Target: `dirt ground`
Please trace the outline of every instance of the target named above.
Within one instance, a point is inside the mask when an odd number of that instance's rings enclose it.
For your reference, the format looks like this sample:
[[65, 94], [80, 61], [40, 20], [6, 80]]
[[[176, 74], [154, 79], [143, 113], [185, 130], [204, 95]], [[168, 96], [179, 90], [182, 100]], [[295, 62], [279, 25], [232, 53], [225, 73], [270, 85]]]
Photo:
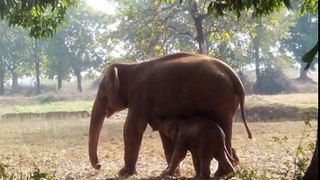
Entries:
[[[41, 172], [46, 172], [54, 176], [59, 179], [117, 179], [117, 174], [124, 164], [123, 157], [124, 153], [122, 135], [122, 128], [126, 112], [114, 114], [111, 119], [105, 120], [100, 139], [98, 152], [102, 167], [99, 171], [93, 169], [90, 164], [88, 156], [88, 134], [89, 118], [79, 119], [45, 120], [40, 119], [34, 120], [0, 120], [0, 164], [6, 165], [6, 171], [10, 174], [15, 173], [17, 177], [23, 176], [26, 177], [28, 173], [33, 172], [35, 167], [39, 168]], [[312, 152], [308, 147], [310, 143], [315, 143], [318, 121], [311, 121], [311, 127], [306, 128], [306, 133], [303, 132], [305, 128], [304, 121], [298, 121], [294, 122], [286, 121], [281, 122], [255, 123], [249, 124], [253, 134], [253, 139], [248, 139], [246, 133], [245, 129], [242, 123], [234, 123], [233, 138], [233, 145], [240, 159], [240, 164], [238, 168], [251, 170], [259, 174], [265, 174], [268, 179], [279, 179], [284, 176], [284, 179], [292, 179], [292, 174], [294, 170], [293, 166], [297, 148], [303, 133], [302, 145], [305, 149], [306, 156], [311, 158]], [[129, 179], [157, 179], [162, 170], [166, 168], [161, 142], [158, 133], [153, 131], [148, 127], [144, 135], [137, 166], [138, 174]], [[194, 172], [190, 155], [188, 155], [181, 165], [181, 173], [183, 178], [191, 178], [194, 174]], [[210, 172], [214, 173], [218, 163], [213, 159]]]
[[[8, 119], [0, 119], [0, 163], [8, 174], [15, 174], [15, 179], [24, 179], [37, 168], [59, 179], [75, 180], [90, 179], [118, 179], [118, 172], [124, 164], [123, 158], [124, 152], [122, 134], [122, 128], [126, 115], [126, 111], [114, 114], [110, 119], [105, 120], [100, 139], [98, 152], [102, 167], [99, 171], [93, 169], [90, 164], [88, 154], [88, 133], [90, 117], [84, 116], [71, 116], [59, 118], [34, 118], [22, 119], [18, 118]], [[294, 164], [295, 159], [301, 156], [296, 154], [299, 143], [304, 149], [304, 157], [311, 158], [313, 150], [310, 145], [315, 144], [318, 121], [312, 119], [310, 127], [306, 128], [304, 123], [305, 117], [295, 116], [297, 111], [318, 107], [318, 93], [309, 94], [288, 94], [269, 96], [252, 95], [246, 97], [246, 108], [248, 112], [249, 125], [253, 134], [253, 139], [248, 139], [242, 121], [236, 120], [233, 127], [233, 145], [240, 159], [239, 169], [252, 171], [256, 175], [263, 175], [268, 179], [286, 179], [291, 180], [295, 169]], [[158, 132], [154, 132], [148, 127], [144, 135], [137, 164], [138, 174], [129, 179], [157, 179], [161, 172], [166, 168], [166, 164], [160, 139]], [[68, 101], [83, 100], [92, 102], [95, 96], [96, 90], [91, 90], [89, 94], [72, 94], [65, 95], [64, 92], [53, 94], [48, 94], [32, 97], [17, 96], [13, 97], [0, 97], [0, 116], [9, 113], [13, 113], [13, 108], [17, 105], [27, 105], [47, 103], [51, 101]], [[180, 166], [183, 179], [193, 177], [194, 173], [190, 153]], [[210, 172], [214, 173], [218, 163], [213, 159]], [[263, 120], [260, 113], [268, 118]], [[286, 111], [278, 111], [281, 107]], [[286, 118], [278, 118], [282, 115]]]

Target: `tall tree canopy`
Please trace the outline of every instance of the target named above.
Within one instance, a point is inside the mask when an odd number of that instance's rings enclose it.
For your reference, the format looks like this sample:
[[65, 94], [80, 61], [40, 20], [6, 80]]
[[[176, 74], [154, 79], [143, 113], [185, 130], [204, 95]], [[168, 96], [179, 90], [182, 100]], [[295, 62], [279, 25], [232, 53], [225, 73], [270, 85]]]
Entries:
[[26, 0], [0, 0], [0, 20], [6, 20], [11, 27], [17, 25], [30, 30], [29, 35], [36, 38], [43, 37], [51, 37], [56, 30], [64, 21], [64, 17], [68, 8], [77, 4], [79, 0]]

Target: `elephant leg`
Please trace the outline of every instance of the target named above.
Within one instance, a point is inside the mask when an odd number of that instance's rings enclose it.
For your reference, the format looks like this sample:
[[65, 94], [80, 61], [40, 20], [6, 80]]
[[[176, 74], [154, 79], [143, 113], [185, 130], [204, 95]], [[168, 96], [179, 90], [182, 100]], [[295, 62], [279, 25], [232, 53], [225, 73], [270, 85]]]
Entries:
[[125, 154], [124, 159], [125, 163], [125, 167], [120, 170], [119, 173], [120, 176], [130, 176], [136, 173], [136, 163], [137, 161], [143, 134], [147, 126], [147, 121], [143, 120], [145, 119], [130, 118], [133, 117], [128, 115], [124, 125], [124, 129], [123, 134], [124, 142]]
[[[175, 141], [174, 141], [169, 137], [165, 135], [165, 134], [160, 131], [159, 132], [161, 138], [164, 151], [165, 156], [167, 163], [168, 167], [170, 165], [171, 159], [172, 158], [175, 146]], [[176, 169], [175, 174], [175, 176], [180, 176], [180, 174], [179, 165]]]
[[206, 157], [202, 157], [204, 158], [201, 158], [201, 162], [200, 177], [198, 178], [203, 179], [210, 179], [210, 164], [211, 158]]
[[191, 152], [193, 163], [194, 168], [196, 172], [195, 178], [196, 176], [196, 178], [200, 176], [201, 164], [200, 157], [199, 159], [199, 154], [196, 152]]
[[[232, 117], [228, 118], [226, 118], [222, 119], [221, 124], [219, 124], [225, 135], [225, 142], [226, 148], [231, 157], [233, 157], [232, 145], [231, 141], [232, 137], [232, 126], [233, 120], [232, 122]], [[218, 169], [216, 172], [217, 174], [221, 174], [219, 173], [224, 171], [223, 170], [220, 163], [219, 162]], [[230, 160], [233, 161], [230, 163], [235, 164], [234, 160]]]
[[166, 160], [168, 165], [169, 165], [169, 164], [171, 160], [171, 158], [173, 154], [175, 146], [175, 142], [169, 137], [165, 135], [165, 134], [160, 131], [159, 132], [162, 142], [163, 147]]
[[168, 167], [165, 171], [164, 174], [170, 176], [174, 176], [177, 168], [180, 163], [185, 157], [187, 153], [187, 149], [185, 147], [181, 146], [177, 145], [172, 156], [171, 161]]
[[234, 160], [234, 164], [232, 165], [236, 166], [239, 165], [240, 162], [238, 157], [234, 148], [232, 148], [232, 155]]
[[219, 152], [216, 157], [217, 162], [218, 160], [219, 166], [220, 167], [221, 167], [220, 171], [215, 172], [215, 176], [220, 177], [226, 175], [227, 175], [232, 172], [235, 172], [234, 167], [228, 157], [226, 153], [225, 151], [224, 153], [224, 148], [221, 148]]

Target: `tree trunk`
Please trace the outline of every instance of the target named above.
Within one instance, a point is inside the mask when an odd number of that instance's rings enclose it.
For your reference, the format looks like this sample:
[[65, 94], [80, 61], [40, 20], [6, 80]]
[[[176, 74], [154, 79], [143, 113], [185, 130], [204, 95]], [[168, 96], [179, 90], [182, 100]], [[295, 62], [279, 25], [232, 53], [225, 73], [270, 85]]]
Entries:
[[17, 73], [13, 72], [15, 71], [13, 68], [12, 73], [12, 87], [11, 91], [13, 92], [17, 92], [18, 88], [18, 77]]
[[256, 80], [255, 88], [256, 90], [260, 90], [262, 85], [261, 77], [260, 62], [261, 62], [260, 55], [261, 37], [259, 36], [259, 32], [262, 27], [261, 19], [259, 19], [258, 18], [257, 23], [258, 24], [255, 31], [257, 32], [255, 37], [252, 37], [252, 41], [253, 45], [254, 53], [255, 66]]
[[5, 93], [4, 80], [5, 76], [4, 78], [5, 74], [5, 69], [4, 58], [5, 57], [1, 56], [0, 63], [0, 95], [4, 95]]
[[318, 180], [318, 139], [317, 137], [316, 144], [316, 145], [313, 155], [311, 162], [303, 178], [303, 180]]
[[62, 87], [62, 79], [61, 75], [58, 75], [57, 79], [58, 83], [58, 89], [59, 91]]
[[307, 76], [307, 72], [308, 73], [310, 69], [306, 69], [305, 71], [305, 63], [301, 62], [300, 74], [298, 78], [296, 80], [303, 82], [314, 82], [311, 78]]
[[38, 44], [37, 40], [35, 40], [34, 51], [35, 63], [36, 79], [36, 93], [39, 94], [40, 94], [41, 90], [40, 85], [40, 60], [39, 53]]
[[5, 94], [4, 79], [4, 71], [1, 67], [0, 70], [0, 95], [4, 95]]
[[194, 39], [198, 42], [199, 48], [199, 53], [207, 55], [208, 53], [206, 42], [206, 38], [204, 34], [203, 27], [203, 20], [205, 17], [205, 15], [201, 14], [199, 11], [198, 6], [196, 1], [190, 3], [190, 13], [194, 21], [197, 34], [196, 38]]
[[37, 58], [35, 61], [35, 66], [36, 70], [35, 68], [36, 72], [36, 90], [37, 88], [36, 93], [39, 94], [40, 94], [41, 90], [40, 85], [40, 62], [38, 61], [41, 61]]
[[75, 69], [74, 72], [77, 79], [77, 88], [79, 92], [82, 92], [82, 83], [81, 85], [82, 81], [81, 72], [79, 69]]

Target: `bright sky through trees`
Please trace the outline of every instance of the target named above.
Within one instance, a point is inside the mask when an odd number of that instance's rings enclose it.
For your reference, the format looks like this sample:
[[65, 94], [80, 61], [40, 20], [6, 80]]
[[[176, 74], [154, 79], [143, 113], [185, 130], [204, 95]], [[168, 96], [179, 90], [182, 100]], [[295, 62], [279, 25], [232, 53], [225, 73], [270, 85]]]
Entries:
[[86, 0], [86, 3], [91, 7], [99, 11], [105, 12], [106, 13], [111, 14], [115, 13], [115, 9], [113, 5], [109, 2], [105, 0]]

